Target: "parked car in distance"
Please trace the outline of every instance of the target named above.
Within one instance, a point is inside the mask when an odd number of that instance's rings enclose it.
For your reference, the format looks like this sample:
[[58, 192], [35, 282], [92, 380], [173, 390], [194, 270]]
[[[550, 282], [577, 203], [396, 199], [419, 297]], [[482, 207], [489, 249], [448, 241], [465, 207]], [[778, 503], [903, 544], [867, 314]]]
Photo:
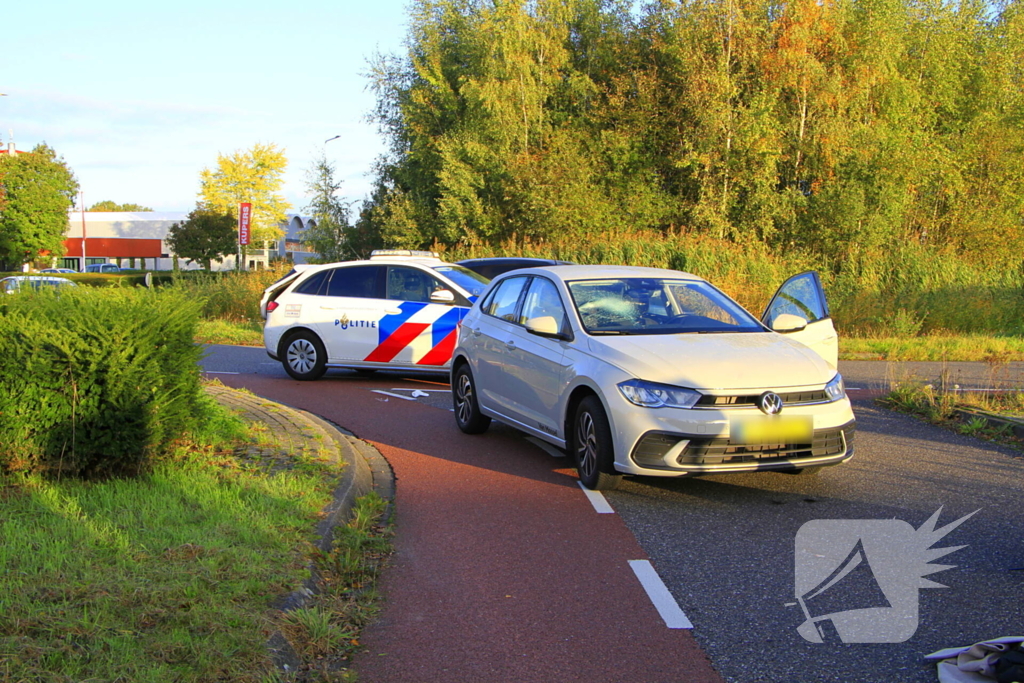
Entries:
[[493, 257], [489, 258], [464, 259], [455, 263], [481, 274], [489, 279], [493, 279], [502, 274], [517, 269], [547, 265], [571, 264], [571, 262], [551, 259], [524, 257]]
[[293, 271], [265, 289], [260, 305], [264, 323], [265, 350], [296, 380], [314, 380], [322, 376], [327, 368], [342, 367], [368, 372], [390, 368], [444, 373], [450, 361], [457, 335], [457, 326], [477, 298], [486, 288], [490, 280], [472, 271], [440, 260], [435, 253], [403, 250], [378, 250], [367, 260], [315, 265], [296, 265]]
[[79, 272], [75, 270], [67, 268], [48, 268], [38, 271], [41, 273], [46, 273], [69, 274], [73, 274]]
[[803, 272], [782, 284], [760, 321], [704, 279], [684, 272], [640, 267], [568, 265], [523, 269], [499, 276], [462, 322], [451, 368], [454, 414], [458, 427], [467, 434], [483, 433], [494, 418], [570, 452], [582, 483], [590, 489], [614, 488], [624, 474], [674, 477], [703, 474], [771, 470], [808, 473], [849, 460], [853, 456], [854, 416], [837, 365], [837, 340], [817, 273]]
[[91, 273], [118, 273], [121, 269], [115, 264], [103, 263], [105, 264], [91, 264], [86, 266], [84, 272]]
[[65, 278], [51, 276], [31, 275], [23, 276], [11, 276], [0, 279], [0, 289], [7, 294], [12, 294], [29, 289], [37, 291], [46, 288], [58, 288], [77, 285], [73, 282]]

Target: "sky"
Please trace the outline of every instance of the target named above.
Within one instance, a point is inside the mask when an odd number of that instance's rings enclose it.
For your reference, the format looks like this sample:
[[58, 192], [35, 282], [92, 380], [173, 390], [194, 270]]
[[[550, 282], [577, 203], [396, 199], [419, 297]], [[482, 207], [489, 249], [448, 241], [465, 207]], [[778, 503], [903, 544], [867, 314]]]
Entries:
[[365, 74], [375, 53], [403, 53], [407, 25], [406, 0], [296, 0], [288, 1], [189, 0], [167, 3], [110, 0], [7, 3], [3, 13], [4, 31], [0, 46], [0, 99], [0, 132], [5, 149], [12, 133], [19, 151], [28, 151], [41, 141], [49, 144], [76, 174], [87, 207], [102, 200], [145, 205], [159, 211], [188, 211], [195, 207], [201, 169], [216, 167], [218, 155], [249, 149], [256, 143], [272, 143], [283, 149], [288, 159], [282, 194], [295, 213], [306, 206], [305, 175], [315, 156], [323, 150], [343, 183], [341, 196], [359, 202], [370, 195], [373, 162], [384, 150], [384, 140], [366, 118], [375, 102]]

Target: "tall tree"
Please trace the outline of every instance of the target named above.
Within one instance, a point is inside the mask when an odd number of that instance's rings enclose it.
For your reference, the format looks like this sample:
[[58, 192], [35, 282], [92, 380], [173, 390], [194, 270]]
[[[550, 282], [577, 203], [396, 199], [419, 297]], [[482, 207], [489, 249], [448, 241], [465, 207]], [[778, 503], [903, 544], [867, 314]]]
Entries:
[[175, 223], [170, 227], [165, 241], [176, 256], [199, 263], [207, 270], [211, 270], [213, 260], [220, 260], [226, 255], [234, 252], [237, 246], [237, 219], [231, 215], [200, 206], [190, 212], [184, 223]]
[[322, 149], [306, 173], [306, 190], [311, 202], [303, 209], [315, 220], [315, 225], [304, 230], [300, 238], [317, 254], [316, 262], [329, 263], [340, 261], [356, 256], [349, 241], [351, 203], [338, 196], [343, 181], [335, 179], [335, 167], [326, 157]]
[[138, 204], [130, 203], [119, 204], [111, 200], [103, 200], [92, 205], [88, 210], [91, 212], [153, 212], [152, 208], [143, 206]]
[[283, 182], [283, 174], [287, 166], [287, 159], [283, 151], [273, 144], [256, 143], [251, 149], [218, 156], [216, 169], [203, 169], [201, 174], [198, 204], [212, 211], [230, 215], [237, 219], [239, 203], [252, 203], [250, 228], [253, 242], [267, 241], [279, 239], [283, 234], [281, 226], [287, 219], [286, 212], [290, 206], [280, 193]]
[[42, 142], [29, 153], [0, 156], [0, 194], [4, 198], [0, 210], [0, 264], [12, 270], [41, 257], [61, 257], [65, 252], [63, 244], [68, 227], [68, 211], [74, 204], [79, 185], [72, 171], [53, 149]]

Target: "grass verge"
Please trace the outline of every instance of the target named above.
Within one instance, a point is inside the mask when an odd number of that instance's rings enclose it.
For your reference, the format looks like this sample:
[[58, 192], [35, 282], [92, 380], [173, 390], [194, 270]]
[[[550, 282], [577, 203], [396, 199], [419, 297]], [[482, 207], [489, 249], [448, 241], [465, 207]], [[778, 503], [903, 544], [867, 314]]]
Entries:
[[[378, 520], [384, 505], [378, 497], [361, 501], [350, 529], [336, 533], [335, 550], [325, 556], [315, 551], [313, 530], [337, 480], [338, 465], [306, 456], [298, 468], [271, 471], [235, 457], [234, 448], [251, 440], [241, 421], [224, 411], [214, 431], [198, 443], [184, 445], [150, 474], [136, 479], [95, 482], [53, 481], [27, 475], [0, 476], [0, 681], [284, 681], [344, 680], [348, 675], [336, 654], [329, 675], [316, 660], [319, 653], [340, 644], [346, 656], [374, 607], [373, 579], [388, 549], [387, 530]], [[319, 610], [326, 629], [304, 628], [302, 614], [276, 612], [270, 606], [309, 577], [311, 560], [327, 596], [308, 610]], [[294, 648], [305, 658], [302, 670], [282, 677], [272, 665], [266, 645], [269, 634], [279, 630], [291, 636]]]
[[936, 334], [900, 337], [869, 338], [847, 337], [840, 334], [840, 360], [942, 361], [974, 361], [996, 363], [1015, 361], [1024, 361], [1024, 338], [1011, 336]]
[[247, 320], [243, 322], [232, 321], [224, 319], [200, 319], [197, 330], [195, 341], [201, 344], [216, 344], [254, 346], [259, 347], [263, 346], [262, 321]]

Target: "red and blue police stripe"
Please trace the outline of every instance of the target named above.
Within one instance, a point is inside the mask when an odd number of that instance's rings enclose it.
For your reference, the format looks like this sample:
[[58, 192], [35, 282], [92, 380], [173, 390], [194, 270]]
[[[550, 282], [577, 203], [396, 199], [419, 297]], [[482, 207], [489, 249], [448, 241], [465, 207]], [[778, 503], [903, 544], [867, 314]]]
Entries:
[[[372, 363], [389, 363], [404, 349], [413, 344], [413, 358], [416, 365], [442, 366], [449, 362], [456, 344], [458, 324], [468, 312], [467, 308], [457, 306], [448, 308], [437, 318], [430, 320], [437, 306], [433, 306], [425, 315], [417, 315], [431, 304], [404, 301], [399, 307], [399, 313], [385, 315], [378, 323], [378, 346], [363, 360]], [[430, 347], [416, 360], [416, 355], [425, 344], [428, 327]]]

